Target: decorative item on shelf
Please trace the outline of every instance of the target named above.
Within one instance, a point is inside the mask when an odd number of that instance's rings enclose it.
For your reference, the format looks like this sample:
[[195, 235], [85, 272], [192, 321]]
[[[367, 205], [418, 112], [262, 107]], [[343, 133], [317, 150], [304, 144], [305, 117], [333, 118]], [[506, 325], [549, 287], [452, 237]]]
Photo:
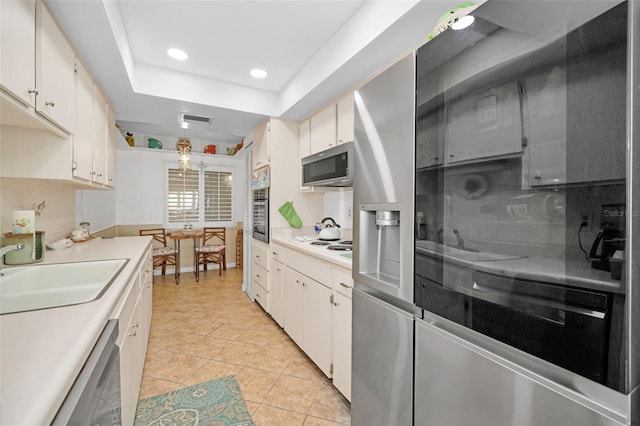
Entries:
[[158, 140], [154, 138], [148, 138], [148, 146], [149, 148], [158, 149], [162, 149], [162, 143]]
[[473, 10], [478, 7], [473, 1], [468, 1], [458, 6], [449, 10], [438, 19], [436, 25], [433, 30], [428, 36], [429, 41], [450, 27], [451, 27], [455, 30], [466, 28], [464, 25], [470, 25], [473, 21], [473, 17], [468, 15]]
[[234, 147], [228, 147], [227, 150], [227, 155], [234, 155], [236, 152], [236, 148]]
[[243, 146], [244, 142], [244, 138], [238, 145], [237, 143], [235, 150], [236, 152], [240, 151]]
[[178, 155], [179, 169], [184, 171], [191, 170], [191, 143], [189, 139], [185, 137], [181, 137], [176, 144], [176, 147], [178, 151]]
[[204, 153], [209, 154], [216, 154], [216, 145], [212, 144], [208, 145], [207, 144], [204, 148]]
[[134, 147], [135, 145], [135, 139], [132, 133], [128, 132], [127, 132], [125, 136], [125, 139], [128, 144], [130, 147]]

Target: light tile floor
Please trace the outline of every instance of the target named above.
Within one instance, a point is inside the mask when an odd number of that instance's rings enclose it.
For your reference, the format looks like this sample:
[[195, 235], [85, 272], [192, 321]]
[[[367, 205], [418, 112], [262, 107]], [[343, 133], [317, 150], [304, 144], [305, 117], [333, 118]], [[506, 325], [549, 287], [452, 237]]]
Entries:
[[313, 363], [259, 305], [251, 302], [241, 288], [243, 270], [230, 268], [219, 278], [217, 270], [201, 273], [200, 282], [196, 284], [193, 273], [183, 273], [180, 278], [180, 285], [176, 285], [172, 275], [156, 276], [153, 289], [153, 310], [150, 336], [139, 398], [143, 399], [175, 389], [230, 375], [235, 375], [256, 426], [312, 425], [317, 426], [350, 425], [350, 404]]

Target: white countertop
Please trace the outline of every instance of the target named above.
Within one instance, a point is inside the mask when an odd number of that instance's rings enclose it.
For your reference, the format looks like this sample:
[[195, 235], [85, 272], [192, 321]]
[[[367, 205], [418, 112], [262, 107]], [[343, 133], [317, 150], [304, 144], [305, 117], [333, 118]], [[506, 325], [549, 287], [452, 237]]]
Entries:
[[[282, 229], [272, 229], [271, 241], [272, 242], [303, 253], [311, 255], [325, 261], [341, 266], [350, 270], [352, 269], [352, 259], [342, 256], [342, 254], [351, 253], [343, 251], [334, 251], [327, 249], [327, 246], [312, 245], [310, 241], [315, 241], [316, 239], [312, 231], [308, 232], [302, 231], [296, 234], [295, 237], [285, 235]], [[341, 238], [337, 241], [330, 241], [331, 244], [339, 244], [339, 241], [347, 240], [351, 240], [351, 230], [341, 230]]]
[[427, 249], [417, 247], [417, 253], [436, 258], [443, 258], [447, 261], [473, 270], [511, 277], [573, 286], [581, 288], [617, 293], [625, 293], [625, 287], [621, 280], [612, 280], [610, 272], [593, 269], [587, 261], [582, 259], [574, 260], [562, 258], [522, 257], [504, 260], [482, 261], [469, 261], [451, 255], [443, 254]]
[[138, 261], [150, 243], [152, 237], [119, 237], [110, 239], [97, 239], [75, 244], [69, 248], [55, 251], [47, 250], [43, 264], [126, 258], [130, 260], [113, 283], [100, 299], [83, 304], [4, 315], [0, 316], [0, 424], [9, 426], [50, 424], [80, 371], [108, 320], [112, 318], [130, 279], [135, 272]]

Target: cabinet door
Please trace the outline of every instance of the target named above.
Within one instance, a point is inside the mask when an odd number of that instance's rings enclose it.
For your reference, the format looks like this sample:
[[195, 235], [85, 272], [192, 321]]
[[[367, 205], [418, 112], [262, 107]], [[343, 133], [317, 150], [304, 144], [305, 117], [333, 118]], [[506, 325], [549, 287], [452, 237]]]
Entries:
[[284, 328], [287, 333], [294, 341], [298, 346], [304, 349], [303, 342], [303, 297], [302, 288], [303, 276], [290, 268], [285, 266], [284, 281]]
[[352, 302], [350, 298], [340, 293], [334, 291], [333, 295], [332, 326], [333, 384], [350, 402], [351, 399], [351, 377], [352, 315]]
[[93, 168], [92, 163], [93, 135], [93, 109], [94, 105], [93, 96], [93, 82], [90, 75], [82, 63], [78, 61], [77, 66], [77, 71], [75, 77], [75, 100], [76, 108], [73, 142], [74, 157], [73, 162], [73, 175], [82, 179], [91, 180]]
[[[587, 55], [581, 55], [579, 43], [572, 43], [570, 34], [570, 54], [575, 54], [576, 58], [570, 60], [567, 69], [567, 139], [567, 183], [574, 183], [624, 179], [626, 175], [626, 112], [627, 47], [625, 42], [619, 41]], [[584, 26], [584, 33], [577, 33], [574, 37], [581, 37], [590, 30], [597, 34], [609, 30], [596, 27], [607, 24], [597, 19]]]
[[310, 119], [310, 154], [314, 154], [329, 148], [335, 146], [337, 141], [336, 134], [336, 104], [332, 104], [315, 114]]
[[272, 268], [269, 273], [270, 275], [270, 314], [277, 323], [282, 327], [284, 327], [284, 266], [281, 262], [273, 261]]
[[418, 169], [433, 166], [442, 165], [444, 161], [444, 128], [442, 124], [444, 121], [444, 114], [443, 109], [437, 108], [417, 118], [416, 127], [416, 136], [417, 140], [416, 147], [416, 168]]
[[142, 337], [139, 329], [141, 320], [141, 298], [138, 298], [135, 309], [128, 327], [120, 349], [121, 375], [121, 402], [122, 424], [133, 424], [134, 420], [144, 364], [144, 359], [145, 355], [142, 343]]
[[13, 1], [0, 1], [0, 38], [2, 42], [0, 46], [0, 61], [2, 68], [0, 85], [18, 99], [30, 106], [35, 107], [35, 90], [36, 86], [35, 67], [35, 37], [36, 31], [35, 27], [36, 19], [35, 10], [36, 4], [35, 0], [15, 0]]
[[307, 191], [312, 187], [302, 186], [302, 167], [300, 166], [302, 158], [310, 155], [310, 119], [307, 119], [299, 124], [299, 160], [296, 166], [298, 175], [299, 187], [301, 191]]
[[74, 116], [74, 80], [75, 52], [43, 2], [38, 2], [36, 52], [36, 82], [38, 93], [36, 100], [36, 110], [71, 134], [73, 132]]
[[448, 109], [447, 133], [446, 137], [447, 145], [447, 163], [453, 163], [475, 160], [482, 158], [502, 156], [522, 152], [522, 127], [519, 85], [515, 82], [511, 82], [466, 96], [459, 100], [453, 102]]
[[339, 144], [355, 140], [354, 139], [354, 96], [353, 92], [350, 92], [338, 100], [337, 105], [337, 143]]
[[269, 164], [269, 121], [265, 121], [253, 131], [253, 168], [254, 170]]
[[105, 184], [106, 180], [106, 150], [107, 144], [106, 131], [107, 109], [106, 100], [100, 89], [94, 85], [93, 132], [94, 130], [93, 143], [93, 181], [98, 183]]
[[566, 183], [567, 112], [567, 100], [566, 69], [562, 67], [556, 67], [545, 72], [526, 78], [525, 83], [527, 90], [526, 101], [526, 110], [529, 124], [528, 139], [529, 174], [527, 179], [530, 186]]
[[106, 151], [106, 178], [105, 182], [108, 186], [113, 187], [115, 186], [115, 153], [116, 137], [115, 116], [115, 112], [111, 105], [107, 103], [107, 134]]
[[304, 277], [303, 282], [303, 306], [304, 310], [303, 315], [303, 350], [329, 378], [332, 359], [331, 300], [331, 289], [308, 277]]

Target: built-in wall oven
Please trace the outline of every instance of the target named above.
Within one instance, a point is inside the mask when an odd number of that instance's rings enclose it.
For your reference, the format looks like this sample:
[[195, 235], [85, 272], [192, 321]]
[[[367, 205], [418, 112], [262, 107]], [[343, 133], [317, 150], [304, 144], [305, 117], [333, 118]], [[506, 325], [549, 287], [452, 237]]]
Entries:
[[[629, 2], [612, 1], [543, 2], [525, 0], [516, 2], [485, 2], [471, 13], [476, 20], [466, 29], [448, 29], [417, 50], [416, 83], [415, 267], [414, 301], [424, 312], [416, 321], [415, 424], [583, 424], [626, 424], [625, 395], [631, 392], [628, 376], [628, 329], [625, 323], [628, 288], [625, 278], [594, 266], [588, 247], [604, 224], [596, 218], [604, 206], [627, 205], [626, 167], [628, 42]], [[621, 241], [606, 252], [606, 257], [624, 258], [623, 227], [613, 236]], [[465, 386], [454, 386], [457, 380], [465, 380]]]
[[269, 241], [269, 189], [270, 181], [269, 166], [265, 166], [253, 172], [252, 177], [252, 215], [253, 223], [252, 234], [253, 238], [268, 243]]

